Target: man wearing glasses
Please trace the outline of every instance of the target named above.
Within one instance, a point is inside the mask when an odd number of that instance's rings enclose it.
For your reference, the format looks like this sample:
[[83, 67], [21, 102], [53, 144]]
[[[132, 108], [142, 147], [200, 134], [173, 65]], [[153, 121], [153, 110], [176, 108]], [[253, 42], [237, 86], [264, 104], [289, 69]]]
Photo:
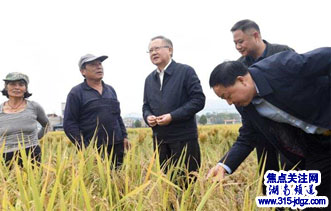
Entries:
[[158, 36], [151, 39], [148, 52], [152, 63], [156, 66], [156, 70], [149, 74], [145, 81], [143, 107], [143, 117], [145, 122], [153, 129], [154, 149], [158, 148], [160, 162], [166, 173], [169, 166], [164, 164], [176, 164], [182, 153], [185, 152], [184, 163], [186, 168], [190, 172], [198, 170], [200, 163], [200, 152], [195, 114], [204, 108], [205, 102], [205, 97], [203, 93], [200, 81], [193, 68], [187, 65], [178, 63], [172, 59], [173, 53], [173, 46], [171, 40], [163, 36]]

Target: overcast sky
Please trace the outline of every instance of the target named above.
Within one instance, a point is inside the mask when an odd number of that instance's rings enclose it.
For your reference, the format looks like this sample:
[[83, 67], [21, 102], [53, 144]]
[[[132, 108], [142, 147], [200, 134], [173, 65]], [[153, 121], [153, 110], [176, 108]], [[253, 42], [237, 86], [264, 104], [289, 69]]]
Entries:
[[[253, 0], [213, 1], [186, 1], [176, 0], [159, 1], [151, 0], [81, 1], [60, 0], [52, 1], [14, 1], [0, 1], [0, 58], [1, 64], [0, 78], [4, 79], [7, 73], [17, 71], [27, 74], [30, 78], [29, 90], [34, 95], [29, 99], [39, 102], [44, 108], [47, 113], [61, 113], [61, 102], [65, 102], [68, 93], [72, 87], [83, 81], [78, 66], [78, 61], [81, 56], [87, 53], [109, 55], [108, 59], [103, 62], [105, 72], [104, 81], [114, 87], [121, 103], [122, 114], [141, 113], [144, 81], [147, 75], [155, 69], [146, 52], [150, 38], [159, 35], [167, 36], [174, 42], [174, 60], [192, 66], [196, 71], [201, 81], [206, 98], [214, 102], [217, 98], [208, 85], [209, 75], [214, 67], [225, 60], [236, 60], [240, 54], [235, 50], [230, 29], [234, 23], [242, 19], [250, 19], [256, 21], [260, 27], [263, 38], [272, 43], [286, 44], [301, 53], [320, 47], [331, 46], [331, 29], [330, 25], [331, 15], [331, 1], [327, 0], [316, 1], [296, 0], [260, 1]], [[219, 99], [220, 108], [231, 108], [224, 106], [226, 102]], [[0, 102], [6, 101], [6, 97], [0, 96]]]

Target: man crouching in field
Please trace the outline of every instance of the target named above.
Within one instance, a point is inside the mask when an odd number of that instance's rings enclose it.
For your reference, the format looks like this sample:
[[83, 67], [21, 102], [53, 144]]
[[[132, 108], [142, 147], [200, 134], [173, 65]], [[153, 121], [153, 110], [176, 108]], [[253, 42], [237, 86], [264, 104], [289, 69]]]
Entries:
[[171, 164], [176, 164], [185, 148], [186, 154], [184, 158], [184, 163], [189, 172], [198, 171], [200, 164], [200, 150], [198, 140], [198, 135], [195, 114], [204, 108], [205, 103], [205, 99], [199, 79], [192, 67], [183, 64], [177, 63], [172, 59], [173, 51], [173, 46], [170, 40], [162, 36], [151, 38], [148, 51], [152, 63], [158, 68], [148, 75], [145, 81], [143, 111], [143, 117], [146, 123], [153, 129], [154, 149], [158, 148], [160, 161], [166, 172], [168, 167], [164, 165], [167, 161]]
[[209, 171], [207, 177], [219, 176], [223, 178], [225, 174], [234, 172], [259, 142], [254, 136], [258, 133], [262, 133], [268, 141], [288, 159], [294, 163], [300, 162], [300, 157], [305, 158], [304, 170], [318, 170], [321, 174], [321, 184], [315, 188], [320, 196], [326, 196], [331, 200], [330, 189], [331, 152], [330, 147], [331, 143], [330, 136], [331, 123], [330, 112], [331, 107], [330, 90], [331, 48], [320, 48], [304, 54], [298, 54], [292, 51], [283, 52], [267, 58], [247, 68], [242, 63], [235, 61], [224, 62], [216, 67], [210, 75], [210, 84], [217, 96], [227, 101], [230, 105], [235, 103], [242, 117], [242, 126], [239, 131], [239, 136], [231, 148], [218, 164]]
[[79, 61], [79, 65], [80, 71], [84, 78], [84, 82], [72, 88], [67, 97], [66, 105], [64, 115], [64, 130], [69, 139], [79, 148], [86, 147], [90, 144], [91, 139], [95, 136], [97, 143], [98, 150], [107, 149], [107, 152], [110, 156], [112, 151], [112, 160], [117, 168], [123, 162], [124, 148], [128, 148], [129, 143], [127, 137], [126, 129], [120, 114], [120, 108], [116, 93], [113, 87], [104, 83], [103, 80], [104, 73], [102, 63], [109, 56], [101, 56], [97, 57], [90, 54], [85, 54]]

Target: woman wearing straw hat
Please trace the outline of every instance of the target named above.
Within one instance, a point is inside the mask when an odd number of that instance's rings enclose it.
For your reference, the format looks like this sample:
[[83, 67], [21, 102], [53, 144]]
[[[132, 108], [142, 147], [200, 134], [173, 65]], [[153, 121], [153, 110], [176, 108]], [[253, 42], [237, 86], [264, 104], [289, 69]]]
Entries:
[[[13, 72], [8, 74], [4, 80], [6, 85], [2, 91], [2, 93], [9, 99], [0, 105], [0, 153], [2, 150], [4, 158], [7, 164], [14, 158], [16, 154], [19, 154], [21, 148], [25, 149], [26, 155], [30, 154], [34, 161], [40, 161], [40, 155], [41, 151], [38, 140], [44, 135], [47, 126], [49, 122], [42, 107], [36, 102], [27, 100], [31, 95], [28, 91], [29, 80], [27, 75], [17, 72]], [[42, 127], [38, 132], [38, 122]], [[22, 165], [22, 160], [18, 159], [19, 164]]]

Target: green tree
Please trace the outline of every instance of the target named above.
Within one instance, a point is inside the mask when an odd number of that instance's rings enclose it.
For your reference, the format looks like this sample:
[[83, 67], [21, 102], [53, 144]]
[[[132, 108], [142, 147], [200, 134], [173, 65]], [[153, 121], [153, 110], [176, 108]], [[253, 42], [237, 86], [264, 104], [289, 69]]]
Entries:
[[199, 120], [199, 123], [203, 125], [205, 125], [207, 122], [207, 117], [204, 115], [202, 115]]
[[134, 127], [136, 128], [140, 128], [141, 126], [141, 121], [137, 119], [134, 123]]

